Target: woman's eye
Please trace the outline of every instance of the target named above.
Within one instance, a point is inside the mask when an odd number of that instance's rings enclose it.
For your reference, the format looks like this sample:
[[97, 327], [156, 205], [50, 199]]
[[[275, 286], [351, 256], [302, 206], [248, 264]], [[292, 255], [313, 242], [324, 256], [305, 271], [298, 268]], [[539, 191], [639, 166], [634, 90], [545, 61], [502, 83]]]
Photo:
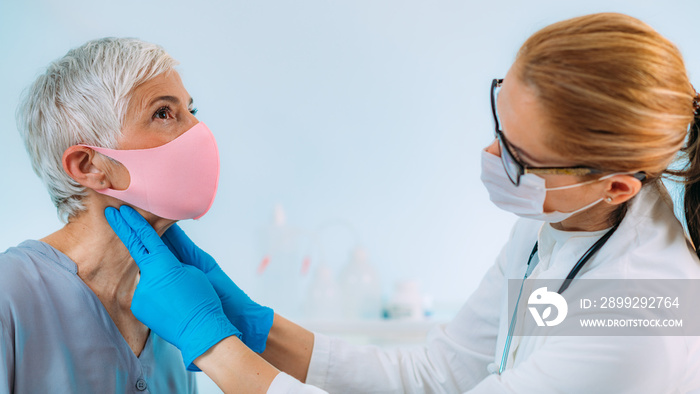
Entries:
[[522, 158], [520, 155], [516, 155], [516, 159], [523, 165], [527, 167], [531, 167], [530, 163]]
[[523, 165], [527, 167], [533, 167], [529, 164], [532, 164], [527, 160], [523, 159], [523, 158], [519, 153], [518, 151], [514, 150], [513, 151], [513, 155], [518, 162]]
[[167, 119], [170, 115], [170, 108], [166, 106], [160, 108], [154, 113], [153, 118], [156, 119]]
[[197, 108], [193, 108], [188, 111], [193, 115], [196, 115], [198, 111], [198, 109]]

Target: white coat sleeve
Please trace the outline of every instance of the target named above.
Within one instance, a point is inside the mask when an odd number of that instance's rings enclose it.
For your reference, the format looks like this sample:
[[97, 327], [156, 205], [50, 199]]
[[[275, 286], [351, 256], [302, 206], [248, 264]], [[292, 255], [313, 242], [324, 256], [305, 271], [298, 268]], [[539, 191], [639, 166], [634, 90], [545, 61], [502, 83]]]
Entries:
[[463, 392], [473, 387], [488, 375], [487, 365], [493, 361], [498, 329], [500, 299], [503, 295], [504, 278], [501, 265], [498, 261], [489, 270], [477, 289], [462, 308], [455, 319], [447, 325], [437, 326], [429, 333], [427, 344], [419, 348], [385, 350], [375, 346], [354, 346], [316, 333], [310, 366], [306, 381], [331, 393], [424, 393]]
[[321, 389], [308, 385], [302, 383], [289, 375], [285, 373], [281, 372], [275, 378], [268, 389], [267, 394], [323, 394], [328, 392]]
[[528, 356], [527, 360], [500, 375], [490, 375], [467, 394], [532, 393], [566, 393], [570, 394], [587, 393], [664, 393], [669, 392], [668, 382], [680, 379], [680, 374], [684, 369], [683, 360], [687, 359], [687, 349], [683, 337], [641, 336], [581, 336], [575, 337], [551, 336], [543, 346]]

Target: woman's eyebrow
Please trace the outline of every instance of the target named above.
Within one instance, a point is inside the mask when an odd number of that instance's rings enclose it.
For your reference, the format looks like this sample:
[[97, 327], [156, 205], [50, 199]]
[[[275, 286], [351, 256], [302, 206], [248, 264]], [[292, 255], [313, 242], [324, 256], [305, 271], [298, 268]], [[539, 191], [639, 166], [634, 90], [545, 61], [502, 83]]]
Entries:
[[[179, 105], [180, 104], [180, 100], [175, 96], [165, 95], [167, 96], [160, 96], [153, 99], [148, 105], [149, 108], [151, 106], [155, 103], [159, 101], [166, 101], [171, 103], [175, 105]], [[193, 103], [193, 99], [194, 98], [190, 97], [188, 105], [191, 106]]]

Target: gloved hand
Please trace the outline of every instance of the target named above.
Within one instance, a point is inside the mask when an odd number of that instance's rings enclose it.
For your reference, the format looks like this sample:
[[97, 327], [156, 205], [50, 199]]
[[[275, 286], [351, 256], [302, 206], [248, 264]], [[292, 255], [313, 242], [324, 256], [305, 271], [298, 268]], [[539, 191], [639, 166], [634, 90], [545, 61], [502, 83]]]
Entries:
[[272, 309], [258, 304], [253, 301], [226, 275], [216, 262], [214, 258], [194, 244], [179, 226], [175, 224], [168, 229], [162, 236], [162, 240], [182, 263], [191, 265], [204, 272], [221, 300], [225, 314], [229, 319], [243, 334], [242, 341], [254, 352], [261, 353], [265, 350], [267, 338], [273, 323], [274, 313]]
[[203, 273], [195, 268], [181, 263], [170, 251], [147, 221], [136, 210], [124, 205], [118, 210], [111, 207], [106, 208], [104, 216], [129, 251], [142, 272], [131, 303], [131, 309], [135, 317], [164, 339], [177, 347], [182, 353], [184, 362], [188, 370], [199, 371], [193, 361], [224, 338], [234, 335], [240, 337], [241, 333], [228, 319], [224, 313], [219, 297]]

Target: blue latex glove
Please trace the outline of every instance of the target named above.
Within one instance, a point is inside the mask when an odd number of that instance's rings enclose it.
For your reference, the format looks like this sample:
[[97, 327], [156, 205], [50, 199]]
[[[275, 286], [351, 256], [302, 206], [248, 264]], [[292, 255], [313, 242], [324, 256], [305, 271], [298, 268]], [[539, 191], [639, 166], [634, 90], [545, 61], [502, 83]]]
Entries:
[[170, 251], [147, 221], [135, 210], [127, 206], [123, 206], [118, 210], [109, 206], [105, 211], [106, 219], [129, 251], [141, 271], [141, 275], [131, 303], [131, 309], [135, 317], [164, 339], [177, 347], [182, 353], [184, 362], [188, 370], [200, 371], [192, 362], [218, 342], [232, 335], [241, 336], [239, 330], [233, 326], [224, 313], [218, 296], [206, 277], [200, 270], [181, 263]]
[[261, 353], [265, 350], [267, 338], [273, 322], [274, 313], [272, 309], [258, 304], [253, 301], [226, 275], [216, 262], [214, 258], [194, 244], [179, 226], [175, 224], [168, 229], [162, 236], [164, 242], [181, 262], [194, 266], [204, 272], [221, 300], [225, 314], [229, 319], [243, 333], [242, 340], [253, 352]]

